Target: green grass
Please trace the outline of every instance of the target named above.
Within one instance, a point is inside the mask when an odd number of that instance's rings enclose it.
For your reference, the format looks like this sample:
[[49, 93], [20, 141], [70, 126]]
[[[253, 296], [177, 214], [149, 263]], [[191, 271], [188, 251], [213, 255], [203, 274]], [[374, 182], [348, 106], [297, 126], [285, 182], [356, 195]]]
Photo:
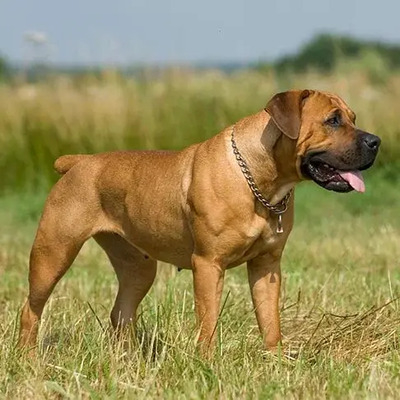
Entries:
[[272, 356], [264, 352], [252, 309], [245, 266], [228, 271], [223, 298], [224, 304], [218, 329], [218, 344], [215, 356], [210, 362], [200, 359], [195, 349], [195, 326], [191, 271], [177, 272], [173, 266], [160, 264], [157, 281], [142, 305], [138, 331], [139, 346], [125, 351], [109, 335], [109, 315], [116, 289], [116, 280], [105, 256], [94, 242], [87, 243], [72, 268], [58, 285], [45, 310], [40, 336], [40, 357], [31, 360], [23, 358], [15, 348], [19, 310], [27, 291], [27, 266], [29, 251], [41, 207], [45, 197], [44, 193], [5, 196], [0, 201], [0, 220], [2, 224], [0, 235], [0, 302], [2, 309], [0, 320], [1, 349], [0, 368], [0, 392], [2, 398], [95, 398], [156, 398], [179, 399], [215, 398], [306, 399], [337, 398], [396, 398], [400, 390], [399, 303], [395, 300], [400, 294], [400, 223], [397, 200], [400, 182], [383, 169], [366, 173], [367, 192], [363, 195], [355, 194], [343, 195], [327, 192], [311, 183], [301, 184], [296, 193], [296, 223], [283, 257], [282, 315], [284, 342], [284, 355]]
[[0, 168], [2, 175], [0, 182], [0, 192], [36, 190], [38, 186], [47, 188], [57, 177], [52, 166], [55, 159], [62, 154], [75, 153], [89, 153], [121, 149], [178, 149], [206, 139], [243, 117], [261, 110], [276, 92], [294, 88], [307, 88], [325, 90], [336, 93], [344, 98], [356, 113], [359, 127], [379, 135], [383, 140], [377, 165], [391, 164], [398, 161], [400, 153], [400, 127], [398, 113], [398, 100], [400, 96], [400, 73], [394, 73], [385, 78], [386, 85], [375, 85], [362, 68], [346, 64], [348, 69], [343, 69], [329, 75], [310, 73], [299, 75], [290, 74], [276, 75], [271, 71], [267, 73], [243, 71], [228, 75], [218, 71], [207, 71], [199, 73], [178, 70], [139, 80], [123, 78], [117, 75], [107, 75], [100, 79], [74, 80], [69, 77], [59, 77], [33, 85], [23, 84], [0, 84]]

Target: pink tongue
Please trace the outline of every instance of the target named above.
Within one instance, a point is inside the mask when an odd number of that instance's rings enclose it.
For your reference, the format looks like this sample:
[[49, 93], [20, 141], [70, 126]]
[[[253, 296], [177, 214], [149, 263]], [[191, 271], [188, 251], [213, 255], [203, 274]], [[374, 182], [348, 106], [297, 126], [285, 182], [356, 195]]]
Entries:
[[353, 188], [355, 190], [359, 192], [365, 192], [365, 186], [363, 178], [361, 172], [357, 170], [352, 171], [340, 172], [339, 173], [343, 179], [347, 181]]

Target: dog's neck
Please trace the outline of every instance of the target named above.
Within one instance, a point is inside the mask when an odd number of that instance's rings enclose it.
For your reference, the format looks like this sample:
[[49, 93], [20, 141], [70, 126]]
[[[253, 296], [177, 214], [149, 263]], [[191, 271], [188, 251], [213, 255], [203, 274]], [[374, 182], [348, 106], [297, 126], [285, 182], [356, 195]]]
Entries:
[[[276, 126], [268, 114], [264, 111], [262, 111], [259, 118], [254, 119], [258, 122], [253, 123], [254, 120], [246, 119], [239, 122], [240, 126], [235, 129], [235, 139], [239, 150], [246, 161], [256, 183], [265, 198], [273, 205], [279, 203], [284, 197], [294, 186], [299, 180], [295, 164], [295, 144], [293, 140], [287, 138]], [[293, 166], [288, 165], [289, 160], [293, 160]]]

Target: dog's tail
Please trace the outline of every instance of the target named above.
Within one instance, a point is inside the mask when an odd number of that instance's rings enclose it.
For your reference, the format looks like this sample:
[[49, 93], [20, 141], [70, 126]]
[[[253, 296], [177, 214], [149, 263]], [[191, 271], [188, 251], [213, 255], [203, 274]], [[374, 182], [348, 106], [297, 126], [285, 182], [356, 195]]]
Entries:
[[73, 166], [85, 159], [92, 156], [90, 155], [81, 154], [77, 154], [75, 155], [67, 155], [59, 157], [55, 162], [54, 165], [55, 170], [60, 174], [64, 174], [68, 172]]

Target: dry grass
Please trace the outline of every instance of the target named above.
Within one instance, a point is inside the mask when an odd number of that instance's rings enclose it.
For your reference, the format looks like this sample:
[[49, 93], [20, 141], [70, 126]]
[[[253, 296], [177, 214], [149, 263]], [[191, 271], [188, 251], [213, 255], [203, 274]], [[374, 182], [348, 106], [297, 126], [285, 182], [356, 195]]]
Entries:
[[[396, 398], [400, 387], [399, 305], [400, 283], [400, 225], [393, 199], [397, 198], [399, 184], [389, 185], [378, 172], [367, 175], [367, 194], [336, 195], [309, 184], [302, 185], [297, 192], [297, 221], [283, 260], [284, 281], [281, 304], [284, 339], [284, 355], [274, 357], [264, 353], [252, 309], [245, 268], [240, 267], [228, 272], [223, 298], [224, 305], [218, 330], [219, 344], [214, 360], [207, 362], [198, 357], [194, 346], [195, 330], [191, 276], [189, 271], [177, 272], [173, 266], [161, 265], [155, 285], [143, 304], [139, 326], [139, 345], [127, 351], [110, 339], [108, 317], [116, 290], [116, 280], [106, 258], [94, 243], [87, 243], [71, 270], [58, 286], [46, 309], [41, 332], [41, 355], [35, 360], [26, 360], [14, 349], [18, 311], [26, 294], [27, 259], [42, 196], [27, 208], [24, 196], [19, 206], [14, 197], [4, 198], [1, 204], [3, 227], [0, 237], [0, 270], [2, 281], [0, 296], [3, 311], [0, 320], [1, 351], [0, 370], [0, 391], [5, 398], [182, 398], [308, 398]], [[390, 206], [380, 207], [381, 193], [385, 193]]]
[[82, 81], [59, 77], [33, 85], [20, 84], [0, 86], [0, 145], [2, 149], [0, 156], [0, 167], [3, 172], [0, 184], [0, 190], [36, 188], [38, 184], [53, 182], [56, 177], [52, 169], [52, 163], [59, 155], [67, 153], [97, 152], [106, 150], [135, 148], [150, 149], [154, 148], [175, 149], [206, 139], [233, 122], [262, 108], [275, 92], [292, 88], [314, 88], [335, 92], [345, 98], [357, 114], [360, 127], [379, 134], [384, 140], [378, 162], [395, 163], [400, 153], [398, 103], [400, 96], [400, 75], [390, 75], [386, 85], [373, 85], [361, 71], [323, 76], [312, 73], [300, 76], [287, 76], [284, 80], [273, 75], [247, 71], [240, 72], [230, 75], [217, 71], [194, 73], [187, 71], [172, 71], [150, 79], [126, 79], [114, 74], [105, 75], [101, 79], [91, 78]]

